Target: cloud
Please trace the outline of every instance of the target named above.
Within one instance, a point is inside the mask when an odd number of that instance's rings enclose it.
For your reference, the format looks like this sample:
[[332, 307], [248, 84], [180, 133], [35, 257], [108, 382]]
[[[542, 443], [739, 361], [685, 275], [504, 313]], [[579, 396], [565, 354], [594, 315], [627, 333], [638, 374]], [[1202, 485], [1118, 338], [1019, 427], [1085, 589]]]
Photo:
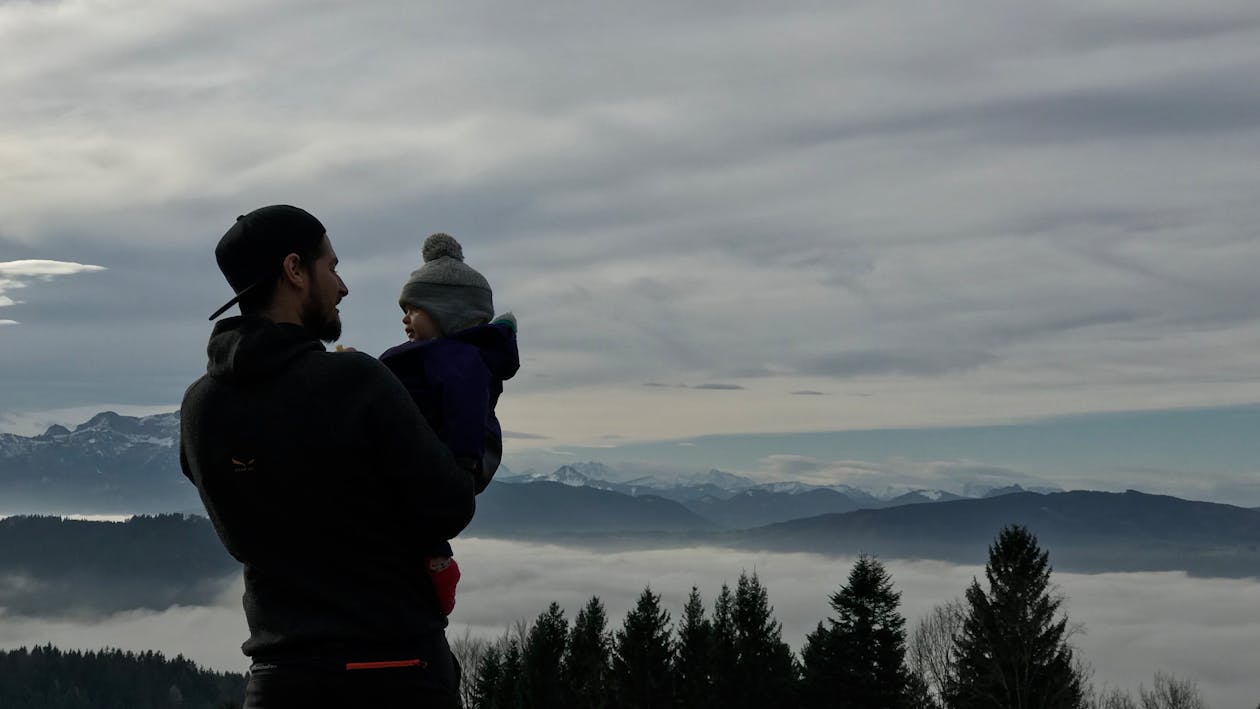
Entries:
[[[458, 539], [454, 543], [463, 574], [448, 636], [460, 636], [466, 628], [483, 637], [499, 637], [515, 619], [531, 621], [553, 600], [560, 604], [570, 622], [592, 594], [599, 596], [607, 608], [610, 627], [617, 629], [643, 587], [650, 584], [676, 622], [691, 586], [698, 586], [709, 612], [722, 583], [734, 584], [742, 570], [758, 572], [786, 640], [796, 652], [817, 623], [832, 614], [827, 598], [845, 582], [854, 559], [795, 553], [758, 553], [716, 548], [666, 550], [614, 551], [486, 539]], [[1082, 623], [1086, 632], [1075, 639], [1082, 654], [1095, 668], [1095, 683], [1134, 691], [1160, 669], [1196, 680], [1209, 706], [1249, 706], [1255, 701], [1251, 650], [1260, 628], [1254, 617], [1255, 580], [1191, 579], [1179, 573], [1106, 574], [1089, 575], [1056, 573], [1051, 578], [1067, 596], [1065, 609], [1072, 621]], [[0, 648], [51, 642], [62, 647], [156, 649], [171, 655], [182, 653], [198, 662], [220, 670], [243, 671], [247, 662], [238, 649], [247, 633], [240, 605], [240, 581], [213, 606], [126, 613], [93, 622], [45, 621], [8, 617], [0, 625]], [[933, 562], [885, 559], [910, 630], [935, 605], [959, 596], [981, 568]]]
[[695, 385], [691, 388], [702, 390], [715, 390], [726, 391], [743, 390], [746, 388], [740, 385], [725, 383], [704, 383], [706, 384]]
[[240, 603], [244, 580], [239, 580], [220, 595], [212, 606], [175, 606], [162, 611], [129, 611], [92, 619], [48, 619], [0, 614], [0, 647], [11, 648], [49, 643], [64, 649], [96, 650], [107, 647], [133, 651], [158, 650], [171, 657], [182, 654], [200, 665], [221, 671], [244, 672], [250, 663], [240, 652], [240, 644], [249, 635]]
[[[553, 600], [560, 603], [570, 620], [591, 595], [598, 595], [607, 607], [610, 626], [618, 627], [644, 585], [650, 584], [676, 620], [692, 584], [698, 586], [709, 611], [722, 582], [734, 584], [741, 570], [756, 571], [767, 588], [777, 619], [783, 623], [785, 640], [797, 651], [816, 623], [832, 614], [826, 599], [844, 582], [853, 559], [803, 554], [752, 553], [725, 549], [698, 549], [614, 552], [478, 539], [455, 541], [462, 568], [467, 567], [451, 632], [458, 635], [465, 625], [481, 636], [497, 637], [514, 618], [532, 620]], [[1159, 668], [1195, 678], [1212, 706], [1244, 705], [1253, 698], [1246, 642], [1260, 632], [1260, 622], [1244, 622], [1240, 628], [1229, 628], [1230, 618], [1249, 618], [1247, 600], [1256, 587], [1255, 581], [1187, 579], [1182, 573], [1088, 575], [1055, 573], [1053, 579], [1069, 597], [1066, 609], [1073, 621], [1085, 624], [1086, 633], [1077, 640], [1085, 656], [1096, 668], [1096, 681], [1134, 690]], [[934, 562], [886, 560], [910, 628], [935, 605], [961, 595], [973, 576], [982, 576], [982, 569]], [[1194, 609], [1178, 609], [1190, 599], [1203, 599]], [[1185, 643], [1170, 642], [1176, 633], [1185, 633]], [[545, 573], [536, 563], [546, 558]]]
[[764, 457], [761, 462], [763, 473], [777, 477], [795, 479], [802, 475], [820, 472], [828, 468], [829, 464], [821, 460], [806, 456], [787, 454], [777, 454]]
[[[7, 295], [6, 292], [23, 288], [31, 281], [49, 281], [56, 277], [74, 275], [80, 273], [106, 270], [101, 266], [50, 260], [31, 259], [0, 262], [0, 307], [14, 306], [23, 303]], [[0, 320], [0, 325], [8, 325], [19, 324], [17, 320]]]
[[[653, 2], [543, 16], [513, 9], [387, 2], [348, 8], [281, 0], [220, 2], [211, 16], [191, 0], [152, 5], [133, 0], [104, 5], [77, 1], [0, 5], [0, 36], [19, 61], [0, 73], [0, 91], [28, 98], [7, 119], [0, 159], [10, 191], [0, 243], [6, 258], [60, 257], [67, 263], [109, 263], [111, 278], [60, 280], [55, 289], [23, 291], [21, 347], [0, 354], [2, 404], [9, 413], [125, 399], [174, 400], [204, 367], [205, 316], [228, 296], [210, 254], [234, 216], [268, 201], [308, 205], [328, 226], [352, 293], [342, 306], [346, 343], [376, 353], [399, 341], [396, 289], [418, 261], [419, 238], [436, 229], [455, 233], [502, 303], [522, 315], [523, 368], [505, 395], [525, 412], [547, 409], [547, 426], [526, 426], [557, 441], [578, 443], [614, 429], [636, 439], [671, 435], [660, 407], [687, 409], [686, 434], [951, 423], [1073, 412], [1260, 401], [1260, 365], [1246, 355], [1260, 345], [1259, 285], [1254, 278], [1257, 167], [1239, 147], [1254, 144], [1260, 101], [1247, 90], [1260, 64], [1253, 50], [1260, 10], [1235, 2], [1028, 6], [967, 0], [948, 13], [907, 3], [742, 6], [715, 19], [715, 5]], [[780, 380], [742, 395], [756, 416], [710, 401], [620, 396], [645, 382], [719, 382], [746, 387], [760, 377]], [[554, 404], [583, 398], [616, 403], [618, 422], [595, 424], [600, 409]], [[870, 395], [860, 408], [834, 386], [839, 380]], [[782, 397], [784, 390], [834, 392], [830, 397]], [[125, 331], [127, 347], [105, 347]]]
[[521, 432], [517, 432], [504, 430], [502, 433], [502, 437], [508, 439], [533, 440], [544, 440], [550, 438], [547, 436]]
[[757, 469], [747, 474], [768, 481], [796, 481], [819, 485], [846, 485], [877, 493], [905, 491], [915, 489], [937, 489], [968, 496], [991, 488], [1019, 484], [1025, 487], [1055, 487], [1052, 481], [1011, 468], [985, 464], [975, 461], [914, 460], [895, 457], [887, 461], [829, 460], [794, 454], [774, 454], [766, 456], [759, 461]]
[[973, 369], [994, 361], [996, 357], [991, 353], [979, 351], [944, 351], [937, 349], [928, 349], [921, 352], [864, 350], [812, 356], [802, 361], [798, 369], [802, 374], [839, 378], [869, 375], [915, 375], [932, 376]]
[[792, 395], [805, 396], [821, 396], [825, 395], [824, 392], [811, 390], [799, 390], [791, 392]]
[[77, 263], [48, 260], [31, 260], [0, 262], [0, 277], [15, 278], [48, 278], [75, 274], [85, 272], [106, 270], [104, 267]]

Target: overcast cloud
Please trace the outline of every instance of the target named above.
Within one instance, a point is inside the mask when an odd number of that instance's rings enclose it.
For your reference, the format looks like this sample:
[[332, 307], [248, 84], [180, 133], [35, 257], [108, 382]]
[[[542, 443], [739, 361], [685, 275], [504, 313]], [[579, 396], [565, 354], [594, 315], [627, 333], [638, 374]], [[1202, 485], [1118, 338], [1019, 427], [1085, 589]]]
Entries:
[[[497, 305], [520, 316], [523, 368], [499, 404], [514, 456], [599, 457], [564, 447], [734, 434], [983, 424], [1104, 410], [1147, 410], [1260, 403], [1259, 239], [1260, 145], [1260, 6], [1243, 0], [1071, 2], [1040, 6], [973, 0], [927, 9], [917, 2], [647, 3], [524, 8], [490, 1], [454, 5], [230, 0], [219, 3], [72, 0], [0, 3], [0, 164], [0, 429], [36, 434], [49, 423], [76, 424], [105, 407], [134, 412], [170, 411], [205, 364], [206, 315], [230, 296], [212, 261], [213, 244], [236, 215], [270, 202], [308, 206], [329, 228], [351, 293], [342, 306], [346, 344], [376, 353], [402, 339], [396, 296], [428, 232], [449, 231], [495, 287]], [[963, 450], [950, 455], [773, 448], [734, 470], [772, 479], [793, 455], [817, 461], [798, 479], [924, 486], [961, 477], [1197, 494], [1215, 499], [1256, 499], [1251, 467], [1205, 477], [1196, 463], [1096, 467], [1038, 464]], [[1048, 461], [1078, 448], [1069, 439], [1042, 457]]]
[[[663, 605], [676, 620], [692, 584], [700, 588], [708, 610], [722, 583], [735, 585], [741, 570], [756, 571], [766, 586], [786, 641], [798, 652], [807, 632], [831, 613], [826, 600], [845, 580], [853, 560], [805, 554], [774, 554], [705, 549], [609, 553], [497, 540], [463, 539], [454, 544], [464, 574], [449, 634], [452, 638], [470, 628], [475, 635], [497, 637], [516, 619], [531, 621], [553, 600], [561, 604], [570, 621], [591, 595], [598, 595], [607, 607], [611, 626], [618, 627], [645, 584], [663, 596]], [[1088, 575], [1057, 573], [1052, 578], [1068, 597], [1066, 608], [1073, 622], [1085, 625], [1076, 643], [1096, 671], [1095, 683], [1134, 691], [1159, 669], [1196, 680], [1209, 704], [1216, 709], [1250, 709], [1260, 696], [1254, 681], [1254, 640], [1260, 632], [1254, 609], [1260, 601], [1260, 585], [1254, 580], [1189, 579], [1180, 573]], [[246, 663], [238, 648], [246, 636], [238, 584], [224, 593], [218, 606], [123, 614], [91, 623], [7, 618], [0, 625], [0, 648], [52, 641], [60, 647], [154, 649], [185, 655], [217, 669], [243, 671]], [[983, 569], [920, 561], [887, 561], [910, 628], [936, 604], [958, 596]]]
[[[229, 0], [220, 4], [69, 1], [0, 4], [0, 177], [0, 259], [101, 264], [103, 273], [24, 284], [21, 303], [6, 308], [0, 384], [5, 415], [111, 402], [172, 405], [203, 366], [206, 315], [230, 295], [210, 257], [214, 242], [237, 214], [269, 202], [306, 205], [329, 226], [351, 293], [343, 308], [347, 343], [377, 352], [401, 338], [395, 298], [427, 232], [448, 230], [495, 286], [498, 304], [521, 315], [524, 368], [502, 403], [509, 428], [576, 443], [614, 434], [639, 439], [720, 432], [956, 423], [1093, 410], [1244, 403], [1260, 400], [1260, 286], [1255, 279], [1260, 95], [1251, 89], [1260, 63], [1260, 7], [1250, 2], [1070, 2], [1036, 7], [978, 0], [925, 9], [920, 3], [663, 3], [526, 8], [485, 1], [447, 5]], [[701, 382], [692, 388], [644, 388], [644, 382]], [[833, 397], [783, 396], [792, 391], [825, 391]]]

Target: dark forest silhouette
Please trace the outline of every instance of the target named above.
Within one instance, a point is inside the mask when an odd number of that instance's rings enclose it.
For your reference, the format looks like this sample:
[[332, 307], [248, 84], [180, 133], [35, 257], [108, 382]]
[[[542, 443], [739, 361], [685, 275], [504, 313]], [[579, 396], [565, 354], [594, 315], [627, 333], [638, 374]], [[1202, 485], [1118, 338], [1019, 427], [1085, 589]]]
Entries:
[[808, 635], [798, 657], [783, 641], [767, 590], [756, 574], [741, 573], [735, 588], [723, 585], [707, 611], [700, 590], [693, 587], [676, 623], [650, 588], [645, 588], [617, 631], [610, 630], [601, 600], [593, 596], [569, 625], [563, 610], [554, 602], [530, 624], [519, 622], [497, 641], [461, 637], [453, 643], [465, 671], [464, 702], [471, 709], [522, 709], [540, 707], [624, 709], [785, 707], [859, 709], [1198, 709], [1205, 707], [1193, 682], [1156, 672], [1153, 689], [1140, 688], [1136, 699], [1118, 689], [1096, 694], [1090, 687], [1091, 671], [1070, 643], [1074, 629], [1051, 582], [1049, 556], [1026, 527], [1007, 526], [990, 547], [984, 582], [975, 579], [962, 600], [940, 604], [908, 634], [891, 576], [875, 556], [863, 555], [856, 560], [846, 581], [830, 598], [831, 614]]
[[[499, 640], [459, 637], [451, 644], [465, 671], [462, 692], [468, 709], [717, 707], [734, 709], [772, 706], [874, 709], [1204, 709], [1195, 684], [1161, 672], [1134, 697], [1118, 689], [1094, 693], [1088, 665], [1070, 643], [1075, 629], [1051, 580], [1049, 555], [1026, 527], [1007, 526], [991, 545], [983, 579], [974, 580], [961, 599], [941, 603], [908, 633], [893, 578], [875, 556], [862, 555], [854, 563], [845, 583], [829, 597], [831, 612], [807, 637], [798, 656], [782, 639], [768, 591], [756, 574], [741, 573], [734, 588], [724, 583], [707, 608], [701, 590], [694, 587], [676, 619], [648, 587], [615, 630], [599, 598], [592, 597], [570, 622], [561, 606], [553, 602], [531, 624], [520, 620]], [[190, 707], [225, 709], [241, 705], [246, 676], [205, 671], [181, 656], [169, 660], [158, 653], [64, 651], [48, 646], [0, 652], [0, 708], [19, 709]], [[180, 522], [168, 517], [139, 525], [155, 550], [162, 547], [160, 529]], [[52, 525], [51, 532], [78, 532], [74, 525]]]
[[161, 653], [150, 651], [137, 653], [112, 650], [82, 652], [62, 650], [49, 646], [0, 652], [0, 707], [7, 709], [170, 709], [231, 709], [241, 706], [246, 680], [245, 675], [204, 670], [182, 656], [167, 658]]

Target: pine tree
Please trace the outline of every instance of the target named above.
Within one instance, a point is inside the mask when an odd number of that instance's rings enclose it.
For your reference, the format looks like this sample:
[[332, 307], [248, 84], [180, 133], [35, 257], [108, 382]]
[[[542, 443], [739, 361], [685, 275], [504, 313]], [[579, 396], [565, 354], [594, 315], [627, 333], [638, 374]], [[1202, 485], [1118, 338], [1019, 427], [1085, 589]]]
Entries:
[[629, 709], [664, 709], [673, 705], [672, 680], [672, 652], [668, 612], [660, 608], [660, 596], [653, 594], [649, 588], [645, 588], [636, 605], [627, 615], [622, 628], [616, 635], [612, 666], [612, 676], [617, 706]]
[[610, 672], [611, 638], [606, 628], [607, 621], [604, 606], [597, 597], [592, 597], [585, 607], [578, 613], [572, 628], [561, 669], [562, 678], [568, 698], [566, 705], [578, 709], [602, 709], [608, 705], [607, 683]]
[[800, 687], [801, 706], [806, 708], [829, 707], [838, 700], [838, 696], [831, 687], [841, 681], [832, 675], [839, 675], [838, 669], [842, 663], [833, 629], [819, 622], [815, 630], [807, 634], [801, 650], [802, 672], [802, 681]]
[[734, 595], [729, 586], [724, 582], [714, 604], [712, 627], [712, 675], [713, 699], [709, 706], [726, 708], [736, 706], [740, 690], [740, 682], [738, 676], [738, 650], [736, 645], [735, 606]]
[[891, 578], [880, 562], [871, 556], [861, 555], [855, 564], [844, 586], [830, 597], [830, 604], [836, 615], [826, 628], [820, 623], [816, 631], [809, 636], [804, 651], [804, 706], [843, 707], [855, 709], [894, 709], [908, 706], [909, 673], [905, 665], [905, 622], [898, 610], [901, 595], [893, 590]]
[[521, 662], [525, 697], [528, 706], [541, 707], [558, 706], [562, 704], [562, 688], [559, 671], [567, 642], [568, 624], [563, 611], [557, 603], [552, 602], [546, 611], [540, 614], [530, 629], [523, 649]]
[[798, 674], [796, 663], [789, 646], [781, 640], [781, 625], [773, 617], [773, 609], [769, 604], [767, 591], [755, 574], [741, 573], [736, 589], [733, 612], [736, 651], [735, 678], [738, 692], [734, 707], [794, 706]]
[[1073, 653], [1066, 641], [1067, 618], [1059, 615], [1061, 600], [1050, 595], [1048, 554], [1040, 549], [1035, 536], [1021, 525], [1004, 527], [990, 549], [985, 572], [989, 587], [987, 594], [975, 579], [966, 593], [967, 613], [958, 642], [956, 664], [946, 702], [953, 709], [1076, 709], [1085, 705], [1083, 683], [1073, 664]]
[[525, 685], [522, 669], [522, 653], [520, 641], [515, 637], [509, 637], [504, 640], [498, 685], [494, 688], [495, 705], [496, 709], [523, 709], [526, 705]]
[[478, 709], [499, 709], [503, 706], [497, 693], [501, 680], [503, 671], [501, 650], [497, 643], [487, 648], [472, 680], [474, 701], [472, 706]]
[[698, 589], [693, 586], [684, 609], [679, 628], [675, 664], [675, 689], [677, 706], [686, 709], [709, 706], [713, 699], [713, 625], [705, 616], [705, 611]]

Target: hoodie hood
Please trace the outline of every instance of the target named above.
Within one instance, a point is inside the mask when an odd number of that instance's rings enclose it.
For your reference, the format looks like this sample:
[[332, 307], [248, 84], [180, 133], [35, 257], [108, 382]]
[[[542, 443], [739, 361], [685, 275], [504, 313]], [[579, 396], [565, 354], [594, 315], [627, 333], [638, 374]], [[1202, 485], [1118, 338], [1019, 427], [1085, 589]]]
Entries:
[[321, 342], [299, 325], [274, 322], [265, 318], [254, 316], [239, 316], [217, 321], [206, 348], [209, 358], [207, 372], [212, 377], [229, 380], [254, 380], [268, 377], [287, 367], [291, 361], [308, 352], [325, 351]]
[[494, 377], [500, 380], [510, 380], [519, 369], [520, 363], [515, 331], [501, 322], [472, 327], [452, 334], [451, 339], [462, 341], [477, 347], [488, 369]]

